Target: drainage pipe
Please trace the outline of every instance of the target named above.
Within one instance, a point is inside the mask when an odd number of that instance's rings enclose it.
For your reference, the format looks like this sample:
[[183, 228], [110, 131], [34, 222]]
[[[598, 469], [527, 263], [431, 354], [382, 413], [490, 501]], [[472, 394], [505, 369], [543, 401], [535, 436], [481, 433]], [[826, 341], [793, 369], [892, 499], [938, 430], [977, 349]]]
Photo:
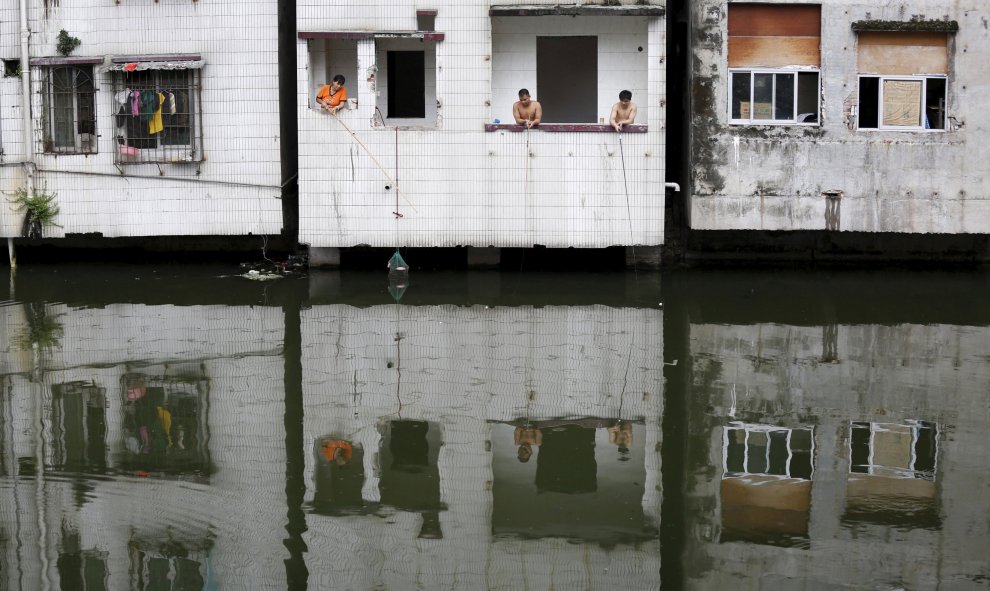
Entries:
[[[20, 60], [22, 95], [22, 115], [24, 154], [23, 163], [25, 175], [25, 187], [28, 197], [33, 196], [35, 192], [33, 131], [31, 109], [31, 75], [29, 50], [30, 30], [28, 22], [28, 0], [19, 0], [20, 24], [20, 41], [21, 51]], [[16, 257], [12, 237], [8, 237], [8, 252], [11, 268], [16, 269]], [[29, 215], [25, 210], [25, 216]]]

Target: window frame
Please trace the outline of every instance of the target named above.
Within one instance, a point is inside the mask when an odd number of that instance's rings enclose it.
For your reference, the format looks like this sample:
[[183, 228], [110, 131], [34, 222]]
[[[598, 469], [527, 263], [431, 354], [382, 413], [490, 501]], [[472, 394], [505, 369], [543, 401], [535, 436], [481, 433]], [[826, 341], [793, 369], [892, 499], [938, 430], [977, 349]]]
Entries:
[[[75, 155], [89, 155], [98, 153], [97, 112], [97, 84], [93, 65], [66, 63], [40, 66], [42, 77], [41, 84], [42, 106], [42, 152], [48, 154]], [[72, 145], [56, 146], [56, 126], [66, 126], [67, 122], [58, 122], [56, 100], [57, 95], [65, 92], [54, 89], [56, 72], [60, 70], [69, 70], [72, 76], [71, 89], [67, 93], [71, 99], [72, 120], [69, 124], [72, 138]], [[80, 95], [83, 91], [79, 90], [79, 77], [82, 75], [88, 76], [91, 86], [89, 93], [92, 116], [88, 121], [92, 124], [92, 133], [79, 132], [80, 127], [85, 121], [80, 114]], [[87, 134], [91, 136], [87, 148], [82, 136]]]
[[[729, 68], [727, 109], [728, 121], [730, 125], [764, 125], [789, 126], [820, 127], [822, 118], [821, 113], [822, 99], [821, 95], [822, 85], [821, 68], [801, 67], [773, 68], [763, 68], [757, 67], [751, 68], [741, 67], [739, 68]], [[754, 111], [751, 106], [749, 119], [733, 118], [733, 96], [735, 75], [749, 73], [750, 77], [750, 105], [754, 104], [753, 95], [755, 91], [754, 77], [759, 74], [770, 74], [774, 75], [771, 93], [776, 102], [776, 75], [789, 74], [794, 77], [793, 109], [794, 119], [753, 119]], [[812, 73], [817, 75], [815, 121], [797, 121], [798, 111], [798, 83], [800, 73]]]
[[[188, 129], [189, 141], [185, 143], [165, 143], [163, 133], [153, 134], [149, 137], [139, 136], [131, 137], [127, 132], [128, 115], [120, 113], [121, 108], [114, 98], [117, 93], [131, 87], [128, 83], [128, 73], [119, 70], [113, 73], [111, 95], [114, 133], [113, 137], [114, 153], [114, 163], [120, 165], [145, 164], [167, 164], [198, 163], [204, 161], [203, 142], [202, 104], [200, 93], [202, 86], [201, 70], [197, 68], [157, 69], [150, 68], [135, 73], [143, 74], [147, 73], [153, 76], [151, 85], [144, 84], [141, 88], [131, 90], [145, 90], [158, 89], [164, 86], [160, 79], [163, 74], [172, 75], [183, 73], [187, 78], [183, 89], [187, 91], [187, 108], [188, 125], [182, 126], [171, 125], [164, 119], [166, 106], [163, 106], [163, 131], [170, 128], [181, 127]], [[121, 150], [131, 141], [154, 142], [156, 146], [147, 148], [135, 148], [136, 156]]]
[[[723, 478], [734, 478], [752, 475], [757, 475], [782, 479], [813, 480], [816, 469], [815, 455], [816, 451], [815, 431], [813, 427], [796, 427], [792, 428], [768, 425], [733, 422], [723, 427], [722, 436], [722, 460]], [[796, 446], [791, 442], [794, 432], [808, 432], [810, 441], [809, 458], [809, 465], [810, 471], [807, 477], [794, 475], [792, 463]], [[787, 451], [787, 457], [784, 474], [774, 474], [769, 471], [771, 446], [770, 437], [771, 433], [785, 433], [785, 444]], [[752, 434], [760, 434], [766, 436], [767, 442], [764, 460], [767, 468], [760, 471], [751, 470], [749, 448], [749, 439]], [[743, 446], [743, 472], [732, 470], [729, 464], [729, 439], [731, 431], [743, 431], [745, 435]]]
[[[923, 74], [911, 75], [901, 74], [891, 75], [864, 73], [859, 73], [856, 80], [857, 101], [856, 122], [856, 130], [866, 132], [888, 131], [909, 132], [942, 133], [948, 131], [948, 125], [944, 123], [942, 128], [932, 128], [924, 126], [924, 120], [927, 116], [926, 111], [925, 99], [927, 95], [928, 80], [935, 79], [944, 81], [945, 88], [944, 105], [944, 120], [947, 121], [950, 116], [949, 105], [949, 77], [945, 74]], [[920, 112], [923, 119], [918, 126], [897, 126], [883, 125], [883, 94], [885, 81], [922, 81], [922, 86], [920, 97]], [[859, 93], [863, 78], [873, 78], [878, 80], [877, 107], [877, 127], [861, 127], [861, 121], [863, 97]]]

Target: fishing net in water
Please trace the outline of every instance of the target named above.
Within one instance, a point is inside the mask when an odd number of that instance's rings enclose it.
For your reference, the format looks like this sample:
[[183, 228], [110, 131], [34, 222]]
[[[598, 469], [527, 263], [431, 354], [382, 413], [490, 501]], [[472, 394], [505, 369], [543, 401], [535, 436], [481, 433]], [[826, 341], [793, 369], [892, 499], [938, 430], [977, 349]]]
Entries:
[[405, 292], [408, 286], [409, 272], [409, 267], [397, 249], [388, 262], [389, 292], [397, 303]]

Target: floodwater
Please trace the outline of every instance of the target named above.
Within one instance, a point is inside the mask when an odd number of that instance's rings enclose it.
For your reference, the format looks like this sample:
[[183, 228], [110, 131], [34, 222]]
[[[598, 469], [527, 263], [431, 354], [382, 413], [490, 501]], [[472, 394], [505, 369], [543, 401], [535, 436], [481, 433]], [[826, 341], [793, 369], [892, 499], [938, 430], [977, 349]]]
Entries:
[[980, 272], [729, 270], [606, 274], [420, 273], [401, 289], [383, 273], [327, 272], [263, 282], [240, 277], [238, 268], [237, 267], [28, 266], [0, 277], [0, 586], [12, 590], [369, 589], [987, 589], [990, 582], [990, 276]]

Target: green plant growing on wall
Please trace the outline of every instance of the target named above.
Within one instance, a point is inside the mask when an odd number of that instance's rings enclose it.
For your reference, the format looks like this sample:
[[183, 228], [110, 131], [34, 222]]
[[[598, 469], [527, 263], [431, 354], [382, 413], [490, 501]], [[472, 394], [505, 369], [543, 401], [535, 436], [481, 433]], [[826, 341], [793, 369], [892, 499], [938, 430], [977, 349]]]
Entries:
[[53, 226], [62, 227], [54, 221], [61, 210], [55, 201], [56, 194], [52, 193], [38, 192], [30, 196], [25, 188], [18, 188], [8, 200], [12, 205], [15, 211], [25, 211], [26, 213], [22, 229], [22, 236], [29, 238], [42, 238], [44, 226]]
[[69, 35], [69, 33], [63, 29], [59, 33], [57, 39], [57, 44], [56, 49], [59, 54], [63, 56], [69, 56], [81, 43], [80, 39]]

